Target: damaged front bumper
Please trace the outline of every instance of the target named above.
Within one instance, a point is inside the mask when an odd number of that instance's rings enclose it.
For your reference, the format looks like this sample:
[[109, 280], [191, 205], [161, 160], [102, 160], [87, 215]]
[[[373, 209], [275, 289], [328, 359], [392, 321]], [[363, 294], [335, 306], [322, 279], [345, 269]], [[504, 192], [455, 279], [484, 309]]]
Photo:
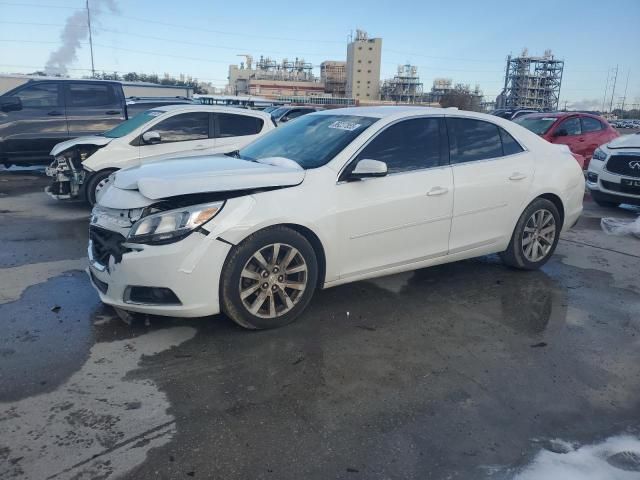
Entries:
[[125, 311], [179, 317], [200, 317], [220, 313], [218, 293], [222, 266], [231, 247], [229, 243], [218, 240], [219, 231], [225, 226], [217, 225], [218, 231], [205, 229], [195, 230], [183, 239], [165, 244], [143, 244], [130, 242], [128, 236], [132, 227], [142, 216], [143, 208], [128, 210], [112, 209], [99, 205], [94, 208], [90, 222], [88, 251], [89, 263], [88, 273], [92, 284], [97, 291], [102, 302]]
[[82, 168], [81, 163], [75, 161], [70, 157], [59, 155], [54, 160], [45, 170], [46, 175], [52, 178], [52, 183], [44, 189], [49, 196], [58, 200], [62, 200], [75, 199], [80, 197], [82, 193], [82, 189], [88, 172]]

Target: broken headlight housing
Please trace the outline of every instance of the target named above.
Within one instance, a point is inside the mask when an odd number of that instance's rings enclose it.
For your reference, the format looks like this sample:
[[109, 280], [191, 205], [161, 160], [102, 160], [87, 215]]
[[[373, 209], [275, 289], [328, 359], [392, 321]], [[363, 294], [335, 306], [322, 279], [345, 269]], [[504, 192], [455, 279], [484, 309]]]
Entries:
[[184, 238], [197, 229], [201, 227], [217, 215], [224, 205], [223, 201], [187, 206], [177, 209], [165, 211], [144, 216], [133, 225], [126, 240], [134, 243], [153, 244], [163, 244], [175, 242]]

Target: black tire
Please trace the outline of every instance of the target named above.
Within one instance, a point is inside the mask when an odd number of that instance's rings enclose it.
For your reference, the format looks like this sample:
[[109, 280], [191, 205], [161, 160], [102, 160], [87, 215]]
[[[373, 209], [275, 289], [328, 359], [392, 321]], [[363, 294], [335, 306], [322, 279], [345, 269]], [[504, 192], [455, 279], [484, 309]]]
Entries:
[[[224, 264], [221, 277], [220, 292], [221, 306], [224, 313], [240, 326], [249, 329], [267, 329], [281, 327], [294, 321], [305, 309], [312, 297], [318, 282], [318, 268], [317, 259], [314, 249], [305, 237], [296, 231], [284, 226], [274, 226], [254, 233], [231, 250]], [[293, 307], [281, 313], [274, 317], [268, 318], [251, 313], [240, 296], [241, 282], [251, 281], [241, 276], [246, 266], [253, 262], [252, 258], [256, 252], [267, 250], [263, 255], [265, 260], [269, 262], [269, 267], [281, 265], [277, 259], [267, 258], [269, 251], [268, 247], [276, 243], [284, 245], [282, 252], [285, 253], [288, 246], [292, 247], [297, 250], [301, 257], [294, 257], [302, 260], [306, 266], [306, 271], [304, 275], [305, 289], [295, 297]], [[286, 309], [282, 295], [276, 286], [273, 294], [267, 287], [264, 294], [278, 295], [275, 301], [280, 301], [282, 310]], [[258, 289], [255, 294], [254, 301], [258, 301], [257, 295], [262, 291]], [[259, 280], [248, 287], [254, 287], [263, 281]], [[273, 275], [269, 275], [269, 279], [265, 279], [265, 283], [270, 280]], [[293, 296], [297, 293], [289, 291]], [[251, 295], [246, 301], [252, 300]], [[285, 293], [286, 298], [290, 296]]]
[[[506, 251], [500, 253], [501, 260], [507, 265], [518, 269], [529, 270], [534, 270], [539, 268], [546, 263], [553, 254], [557, 245], [562, 227], [560, 214], [554, 203], [544, 198], [537, 198], [528, 205], [520, 217], [517, 223]], [[525, 254], [523, 250], [523, 236], [525, 232], [525, 227], [535, 212], [542, 211], [549, 211], [553, 217], [555, 227], [555, 234], [550, 246], [544, 257], [536, 261], [531, 261]]]
[[96, 201], [96, 193], [97, 189], [102, 181], [104, 180], [116, 170], [112, 169], [106, 169], [97, 172], [91, 175], [85, 185], [84, 191], [85, 199], [89, 205], [93, 207]]

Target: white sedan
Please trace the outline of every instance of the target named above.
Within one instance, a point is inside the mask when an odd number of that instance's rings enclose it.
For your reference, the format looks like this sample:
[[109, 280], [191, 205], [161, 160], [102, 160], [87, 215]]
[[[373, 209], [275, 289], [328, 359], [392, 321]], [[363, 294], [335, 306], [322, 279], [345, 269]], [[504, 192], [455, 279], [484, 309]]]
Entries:
[[89, 253], [91, 279], [103, 302], [126, 311], [185, 317], [225, 313], [243, 327], [255, 329], [278, 327], [296, 319], [308, 305], [316, 289], [499, 252], [505, 264], [522, 269], [539, 269], [553, 254], [561, 231], [573, 226], [582, 212], [584, 176], [568, 149], [547, 142], [517, 124], [492, 116], [455, 110], [408, 107], [365, 107], [325, 111], [306, 115], [268, 134], [231, 156], [166, 161], [117, 172], [100, 193], [91, 220]]
[[92, 206], [95, 202], [95, 194], [102, 181], [117, 170], [169, 157], [223, 153], [231, 152], [245, 146], [257, 138], [275, 128], [275, 124], [269, 115], [263, 112], [229, 107], [186, 104], [156, 107], [141, 113], [110, 130], [98, 135], [75, 138], [58, 144], [52, 150], [53, 162], [47, 169], [47, 175], [52, 177], [52, 184], [44, 190], [56, 199], [70, 199], [84, 197]]

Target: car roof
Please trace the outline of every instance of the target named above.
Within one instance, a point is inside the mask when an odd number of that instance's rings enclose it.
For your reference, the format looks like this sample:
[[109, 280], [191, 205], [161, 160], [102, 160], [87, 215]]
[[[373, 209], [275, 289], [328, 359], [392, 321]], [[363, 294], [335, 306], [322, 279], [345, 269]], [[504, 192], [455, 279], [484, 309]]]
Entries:
[[585, 112], [575, 111], [571, 111], [567, 112], [544, 112], [529, 114], [525, 116], [528, 118], [535, 118], [546, 117], [563, 118], [571, 116], [578, 116], [589, 117], [594, 118], [600, 120], [604, 120], [604, 118], [598, 115]]
[[[405, 106], [369, 106], [365, 107], [351, 107], [325, 110], [317, 112], [318, 115], [348, 115], [368, 117], [381, 118], [396, 116], [400, 117], [407, 114], [416, 115], [442, 115], [446, 113], [461, 112], [460, 110], [454, 109], [437, 108], [429, 107]], [[464, 111], [465, 114], [474, 112]]]
[[233, 107], [214, 105], [190, 104], [175, 104], [171, 105], [165, 105], [151, 108], [150, 110], [167, 112], [186, 111], [195, 111], [216, 112], [262, 116], [269, 118], [271, 117], [267, 113], [257, 110], [245, 109], [241, 109]]

